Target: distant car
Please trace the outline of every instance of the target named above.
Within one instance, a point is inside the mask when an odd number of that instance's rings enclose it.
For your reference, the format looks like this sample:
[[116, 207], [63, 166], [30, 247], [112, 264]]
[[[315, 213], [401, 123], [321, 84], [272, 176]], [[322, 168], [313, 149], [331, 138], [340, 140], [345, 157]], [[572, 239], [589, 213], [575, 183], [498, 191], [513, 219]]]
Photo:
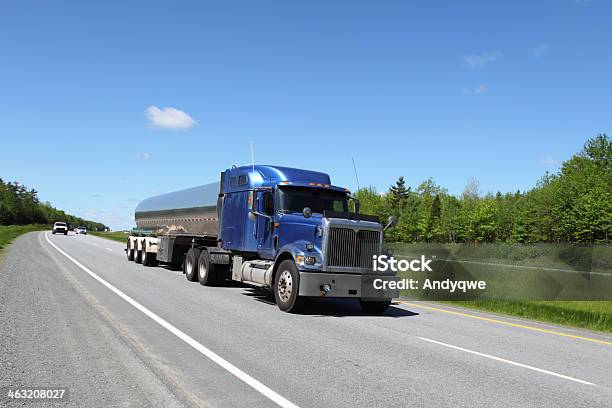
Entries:
[[65, 235], [69, 234], [68, 233], [68, 227], [66, 223], [62, 222], [55, 222], [53, 226], [52, 233], [53, 234], [59, 233], [63, 233]]
[[76, 232], [74, 233], [78, 235], [80, 234], [87, 235], [87, 229], [84, 227], [77, 227], [74, 231]]

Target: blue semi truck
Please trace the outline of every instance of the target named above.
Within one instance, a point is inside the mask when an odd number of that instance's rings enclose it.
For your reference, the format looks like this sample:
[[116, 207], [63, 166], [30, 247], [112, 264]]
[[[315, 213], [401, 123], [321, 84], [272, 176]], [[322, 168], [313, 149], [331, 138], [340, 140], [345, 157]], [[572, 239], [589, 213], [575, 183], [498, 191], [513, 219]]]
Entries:
[[162, 263], [181, 267], [187, 279], [205, 285], [220, 285], [230, 280], [273, 290], [278, 308], [289, 313], [299, 311], [307, 297], [357, 298], [366, 312], [382, 313], [389, 307], [392, 298], [399, 296], [396, 290], [375, 290], [373, 279], [392, 280], [398, 279], [372, 270], [373, 257], [382, 251], [384, 230], [396, 224], [392, 216], [384, 228], [375, 216], [359, 214], [359, 203], [347, 189], [332, 185], [328, 174], [319, 172], [268, 165], [251, 165], [231, 168], [222, 172], [219, 182], [149, 198], [139, 204], [135, 212], [136, 228], [127, 241], [127, 259], [150, 267]]

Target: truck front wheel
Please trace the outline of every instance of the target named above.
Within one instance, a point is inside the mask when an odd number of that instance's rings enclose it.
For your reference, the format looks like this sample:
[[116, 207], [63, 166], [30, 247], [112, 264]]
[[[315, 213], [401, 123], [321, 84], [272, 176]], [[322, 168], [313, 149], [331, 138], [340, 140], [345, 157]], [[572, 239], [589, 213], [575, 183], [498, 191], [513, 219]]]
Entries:
[[190, 248], [187, 253], [185, 260], [184, 269], [185, 275], [187, 280], [194, 282], [198, 280], [198, 275], [197, 268], [198, 262], [200, 255], [200, 250], [197, 248]]
[[360, 299], [360, 303], [363, 310], [368, 313], [381, 314], [385, 312], [389, 307], [391, 303], [391, 300], [377, 301], [367, 301]]
[[298, 312], [303, 302], [303, 298], [299, 297], [299, 273], [296, 265], [293, 260], [285, 260], [280, 264], [275, 277], [274, 291], [276, 303], [280, 310], [291, 313]]

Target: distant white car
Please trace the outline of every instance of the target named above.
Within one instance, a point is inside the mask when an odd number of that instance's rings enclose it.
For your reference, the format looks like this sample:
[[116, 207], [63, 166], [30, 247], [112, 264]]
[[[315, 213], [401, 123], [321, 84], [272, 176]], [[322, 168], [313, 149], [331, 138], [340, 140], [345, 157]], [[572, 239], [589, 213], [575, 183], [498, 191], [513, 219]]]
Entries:
[[53, 234], [59, 233], [63, 233], [65, 235], [69, 234], [68, 233], [68, 227], [66, 223], [62, 222], [55, 222], [53, 226], [52, 233]]
[[84, 227], [78, 227], [74, 230], [75, 234], [79, 235], [80, 234], [87, 235], [87, 229]]

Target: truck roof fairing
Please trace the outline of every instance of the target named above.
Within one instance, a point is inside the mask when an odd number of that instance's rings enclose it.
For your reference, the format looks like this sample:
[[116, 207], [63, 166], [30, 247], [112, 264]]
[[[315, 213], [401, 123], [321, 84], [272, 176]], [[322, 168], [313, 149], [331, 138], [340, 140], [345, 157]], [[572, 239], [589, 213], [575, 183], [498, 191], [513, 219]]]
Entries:
[[264, 165], [258, 165], [252, 166], [246, 165], [244, 166], [231, 168], [226, 171], [228, 178], [246, 174], [248, 185], [241, 186], [244, 188], [267, 187], [288, 185], [295, 186], [321, 188], [326, 188], [338, 191], [349, 192], [345, 188], [332, 185], [329, 175], [321, 172], [294, 168], [280, 166]]

